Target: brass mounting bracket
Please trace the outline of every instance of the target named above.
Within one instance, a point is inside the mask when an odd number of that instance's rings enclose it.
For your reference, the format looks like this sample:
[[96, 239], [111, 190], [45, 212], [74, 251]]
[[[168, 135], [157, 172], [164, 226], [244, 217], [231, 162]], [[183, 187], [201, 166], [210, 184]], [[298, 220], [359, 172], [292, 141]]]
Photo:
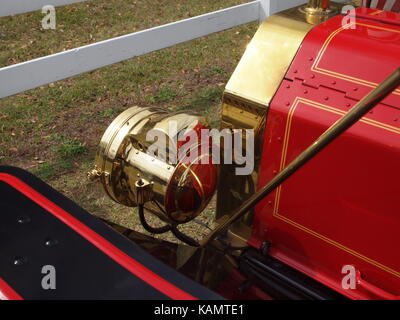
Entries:
[[153, 196], [153, 183], [149, 182], [145, 179], [139, 178], [135, 183], [136, 194], [137, 202], [138, 205], [143, 205], [147, 202], [152, 200]]

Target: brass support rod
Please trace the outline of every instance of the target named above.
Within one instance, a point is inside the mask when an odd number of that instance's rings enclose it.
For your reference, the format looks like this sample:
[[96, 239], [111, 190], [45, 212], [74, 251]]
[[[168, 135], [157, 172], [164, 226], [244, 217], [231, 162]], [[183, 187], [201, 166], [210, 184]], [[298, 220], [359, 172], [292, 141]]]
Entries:
[[201, 245], [205, 246], [213, 240], [220, 233], [224, 231], [233, 223], [237, 221], [245, 215], [248, 211], [253, 209], [259, 202], [273, 191], [322, 150], [340, 135], [353, 125], [367, 113], [400, 85], [400, 68], [398, 68], [377, 87], [355, 105], [349, 112], [335, 123], [306, 149], [279, 173], [267, 184], [254, 194], [237, 209], [228, 219], [223, 222], [202, 241]]

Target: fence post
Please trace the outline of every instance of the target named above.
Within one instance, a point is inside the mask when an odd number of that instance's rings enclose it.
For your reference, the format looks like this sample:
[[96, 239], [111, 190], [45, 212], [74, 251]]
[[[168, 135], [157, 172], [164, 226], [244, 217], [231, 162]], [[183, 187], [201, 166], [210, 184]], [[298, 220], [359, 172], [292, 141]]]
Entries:
[[271, 1], [275, 1], [273, 0], [259, 0], [259, 7], [260, 5], [259, 14], [259, 23], [261, 24], [271, 13]]

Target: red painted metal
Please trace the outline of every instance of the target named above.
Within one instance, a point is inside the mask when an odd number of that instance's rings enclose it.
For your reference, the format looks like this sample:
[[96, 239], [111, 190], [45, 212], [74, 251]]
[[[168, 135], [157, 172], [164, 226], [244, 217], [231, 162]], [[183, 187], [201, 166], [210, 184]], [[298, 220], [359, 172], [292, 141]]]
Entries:
[[398, 10], [396, 11], [386, 11], [373, 9], [365, 8], [359, 8], [357, 11], [357, 17], [365, 19], [372, 19], [390, 24], [395, 24], [399, 25], [400, 23], [400, 0], [399, 0], [398, 5]]
[[[333, 18], [312, 30], [303, 43], [301, 48], [286, 77], [290, 79], [303, 79], [304, 84], [318, 88], [322, 86], [342, 91], [350, 98], [359, 100], [374, 88], [399, 65], [400, 51], [400, 14], [393, 13], [394, 17], [385, 16], [386, 21], [390, 20], [391, 24], [381, 22], [382, 17], [371, 15], [376, 10], [366, 9], [358, 9], [354, 20], [341, 16]], [[396, 93], [389, 96], [383, 103], [400, 108], [400, 88]], [[342, 25], [343, 22], [350, 23]]]
[[23, 300], [23, 299], [13, 288], [9, 286], [7, 282], [5, 282], [1, 277], [0, 280], [0, 300]]
[[172, 299], [181, 300], [197, 300], [196, 298], [167, 281], [132, 258], [81, 222], [64, 210], [22, 181], [15, 177], [8, 174], [0, 173], [0, 180], [8, 184], [23, 194], [60, 220], [108, 256], [127, 270], [151, 286]]
[[[256, 208], [252, 238], [248, 242], [257, 248], [264, 239], [272, 242], [271, 255], [343, 294], [354, 299], [368, 299], [397, 298], [400, 294], [400, 253], [398, 249], [400, 224], [399, 180], [400, 176], [400, 87], [358, 123], [335, 141], [295, 174]], [[306, 38], [270, 106], [266, 127], [259, 185], [265, 185], [273, 176], [298, 155], [330, 126], [341, 117], [360, 99], [400, 65], [400, 25], [395, 20], [391, 23], [384, 23], [381, 18], [372, 16], [365, 18], [356, 18], [356, 29], [342, 28], [342, 16], [335, 17], [312, 30]], [[344, 289], [342, 269], [345, 265], [355, 266], [360, 274], [356, 289]], [[366, 13], [376, 10], [362, 9], [356, 12]]]

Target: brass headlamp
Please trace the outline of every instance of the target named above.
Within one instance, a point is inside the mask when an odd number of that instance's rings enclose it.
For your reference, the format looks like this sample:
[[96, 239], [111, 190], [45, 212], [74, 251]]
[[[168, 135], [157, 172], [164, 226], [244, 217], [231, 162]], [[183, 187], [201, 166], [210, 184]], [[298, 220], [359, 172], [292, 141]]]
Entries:
[[126, 206], [133, 207], [144, 204], [145, 208], [164, 220], [176, 225], [190, 221], [202, 212], [210, 200], [216, 188], [217, 178], [217, 168], [212, 162], [211, 146], [204, 147], [200, 139], [200, 131], [209, 127], [203, 117], [184, 112], [172, 113], [156, 107], [131, 107], [119, 115], [106, 130], [101, 140], [96, 157], [94, 170], [88, 173], [91, 179], [100, 179], [106, 193], [115, 201]]

